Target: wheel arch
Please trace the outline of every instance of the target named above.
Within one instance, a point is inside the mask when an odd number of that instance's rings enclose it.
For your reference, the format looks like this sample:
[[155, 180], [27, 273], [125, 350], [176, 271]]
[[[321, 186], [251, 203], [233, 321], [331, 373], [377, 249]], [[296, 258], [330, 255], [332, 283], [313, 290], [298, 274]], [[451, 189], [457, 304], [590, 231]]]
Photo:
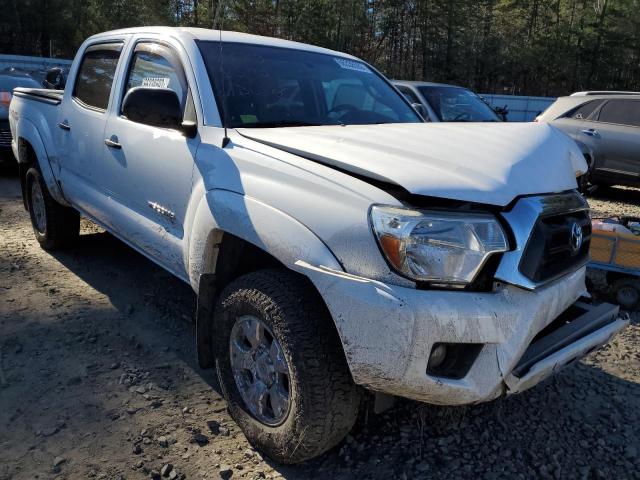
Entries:
[[[308, 228], [285, 213], [250, 197], [225, 190], [212, 190], [205, 195], [197, 208], [189, 245], [189, 275], [192, 286], [198, 294], [198, 304], [196, 322], [198, 359], [201, 368], [213, 367], [213, 348], [211, 341], [213, 331], [212, 318], [214, 305], [220, 291], [233, 280], [245, 274], [268, 268], [281, 268], [293, 271], [305, 279], [326, 306], [323, 296], [307, 273], [307, 269], [299, 267], [298, 261], [343, 271], [342, 267], [327, 246]], [[332, 326], [340, 338], [337, 327], [332, 320]]]
[[594, 165], [594, 159], [595, 159], [593, 150], [590, 146], [583, 142], [579, 140], [574, 138], [575, 143], [577, 144], [583, 155], [588, 167], [588, 173], [591, 171]]
[[65, 199], [55, 177], [45, 145], [37, 129], [33, 123], [26, 119], [22, 118], [18, 123], [16, 130], [18, 160], [21, 182], [21, 186], [24, 187], [24, 178], [29, 167], [33, 165], [37, 165], [52, 197], [58, 202], [66, 206], [70, 206]]
[[[231, 245], [245, 245], [245, 248], [251, 248], [257, 259], [257, 265], [276, 261], [280, 265], [303, 274], [304, 270], [296, 264], [301, 260], [313, 265], [322, 266], [342, 271], [343, 267], [330, 250], [328, 246], [307, 227], [289, 215], [254, 198], [227, 190], [211, 190], [204, 195], [196, 209], [190, 235], [187, 259], [190, 282], [197, 293], [200, 275], [217, 273], [223, 245], [226, 241]], [[226, 252], [233, 252], [232, 247], [227, 247]]]

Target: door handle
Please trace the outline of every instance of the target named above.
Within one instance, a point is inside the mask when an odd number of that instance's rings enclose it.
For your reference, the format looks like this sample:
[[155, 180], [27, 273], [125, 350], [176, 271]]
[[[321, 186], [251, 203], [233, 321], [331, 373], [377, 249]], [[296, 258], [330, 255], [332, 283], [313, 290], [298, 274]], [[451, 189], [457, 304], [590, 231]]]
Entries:
[[117, 142], [110, 139], [105, 139], [104, 144], [105, 142], [105, 145], [111, 148], [117, 149], [121, 149], [122, 148], [121, 144]]
[[593, 129], [585, 129], [580, 131], [587, 136], [593, 136], [591, 137], [599, 136], [599, 132], [597, 130]]
[[68, 124], [63, 122], [59, 122], [58, 125], [58, 127], [62, 129], [62, 130], [69, 131], [71, 130], [71, 128]]

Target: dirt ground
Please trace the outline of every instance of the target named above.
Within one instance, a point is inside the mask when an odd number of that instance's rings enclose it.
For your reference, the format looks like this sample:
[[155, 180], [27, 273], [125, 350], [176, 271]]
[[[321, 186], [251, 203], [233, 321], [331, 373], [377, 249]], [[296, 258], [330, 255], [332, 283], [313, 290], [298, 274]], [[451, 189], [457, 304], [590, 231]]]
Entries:
[[[632, 313], [632, 325], [610, 345], [526, 393], [487, 404], [463, 408], [441, 408], [401, 400], [394, 409], [381, 416], [365, 415], [356, 430], [338, 447], [315, 461], [297, 467], [275, 465], [253, 450], [228, 415], [212, 371], [197, 368], [194, 341], [195, 296], [187, 286], [87, 221], [77, 248], [52, 255], [41, 250], [34, 239], [28, 217], [21, 204], [18, 181], [13, 175], [0, 176], [0, 479], [86, 479], [186, 478], [191, 479], [258, 478], [504, 478], [607, 479], [640, 478], [640, 314]], [[591, 201], [599, 213], [640, 214], [640, 190], [615, 189]]]

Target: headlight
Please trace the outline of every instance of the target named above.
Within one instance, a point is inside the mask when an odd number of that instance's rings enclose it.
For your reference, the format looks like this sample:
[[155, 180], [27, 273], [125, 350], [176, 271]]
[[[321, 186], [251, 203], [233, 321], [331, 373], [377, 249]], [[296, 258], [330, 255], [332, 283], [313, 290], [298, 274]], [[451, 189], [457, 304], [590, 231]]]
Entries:
[[459, 284], [467, 284], [471, 282], [492, 253], [505, 252], [508, 248], [507, 241], [503, 230], [494, 215], [488, 214], [430, 211], [422, 211], [395, 207], [375, 206], [371, 210], [371, 223], [380, 245], [389, 262], [401, 273], [414, 280], [436, 283]]

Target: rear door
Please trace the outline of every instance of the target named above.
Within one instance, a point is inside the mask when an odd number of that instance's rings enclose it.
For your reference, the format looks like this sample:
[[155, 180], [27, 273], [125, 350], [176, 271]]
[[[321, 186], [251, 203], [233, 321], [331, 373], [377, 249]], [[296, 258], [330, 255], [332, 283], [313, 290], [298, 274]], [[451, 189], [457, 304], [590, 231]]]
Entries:
[[102, 160], [104, 136], [107, 112], [111, 97], [113, 84], [124, 42], [111, 42], [94, 44], [85, 49], [73, 83], [68, 86], [61, 106], [57, 125], [52, 127], [59, 150], [59, 157], [53, 158], [54, 168], [57, 166], [65, 194], [73, 203], [93, 216], [97, 218], [99, 199], [103, 179], [100, 174], [98, 168]]
[[597, 122], [587, 128], [580, 131], [591, 138], [601, 158], [601, 162], [596, 166], [599, 174], [604, 174], [608, 176], [619, 176], [633, 182], [640, 182], [640, 100], [624, 99], [613, 99], [607, 101], [600, 110]]

